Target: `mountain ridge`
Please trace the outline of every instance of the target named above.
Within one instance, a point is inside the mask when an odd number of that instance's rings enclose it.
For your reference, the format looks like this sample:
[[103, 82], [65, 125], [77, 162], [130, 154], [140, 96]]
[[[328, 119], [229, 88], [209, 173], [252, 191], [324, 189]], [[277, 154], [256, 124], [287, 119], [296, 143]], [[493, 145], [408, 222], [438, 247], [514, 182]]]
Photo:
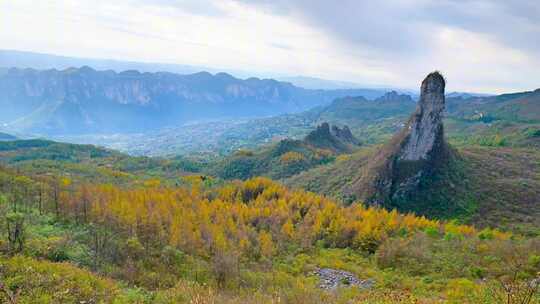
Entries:
[[60, 71], [55, 69], [40, 71], [41, 70], [11, 68], [0, 76], [0, 105], [7, 109], [0, 117], [2, 123], [7, 130], [33, 132], [39, 134], [79, 134], [147, 131], [194, 120], [251, 117], [264, 116], [298, 112], [329, 102], [338, 97], [353, 95], [359, 92], [355, 90], [309, 90], [296, 87], [289, 83], [268, 79], [250, 78], [242, 80], [225, 73], [211, 74], [206, 72], [184, 75], [165, 72], [152, 73], [129, 70], [118, 73], [112, 70], [100, 71], [85, 66], [81, 68], [71, 68]]

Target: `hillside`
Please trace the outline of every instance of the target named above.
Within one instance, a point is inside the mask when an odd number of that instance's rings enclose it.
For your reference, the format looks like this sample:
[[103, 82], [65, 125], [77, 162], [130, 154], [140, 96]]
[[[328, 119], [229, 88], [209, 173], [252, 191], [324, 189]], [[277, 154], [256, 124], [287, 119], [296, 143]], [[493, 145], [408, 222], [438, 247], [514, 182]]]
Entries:
[[488, 97], [474, 97], [463, 100], [459, 98], [450, 101], [448, 107], [453, 116], [473, 120], [491, 121], [502, 120], [524, 122], [536, 122], [540, 121], [540, 104], [538, 101], [540, 98], [540, 88], [535, 91], [500, 95]]
[[44, 175], [67, 175], [74, 179], [91, 179], [104, 182], [127, 183], [139, 180], [139, 182], [156, 177], [174, 179], [200, 170], [200, 164], [196, 161], [185, 158], [165, 159], [142, 157], [134, 157], [119, 152], [90, 145], [80, 145], [57, 142], [46, 140], [36, 139], [34, 140], [20, 140], [5, 142], [0, 142], [0, 163], [24, 171], [29, 174]]
[[[483, 226], [492, 225], [537, 233], [540, 215], [540, 199], [538, 171], [540, 160], [539, 150], [526, 144], [522, 148], [505, 146], [518, 142], [505, 142], [500, 134], [491, 141], [488, 137], [480, 145], [465, 141], [446, 141], [441, 114], [445, 104], [443, 93], [423, 92], [417, 109], [405, 127], [395, 134], [391, 140], [382, 145], [366, 148], [352, 155], [344, 157], [333, 163], [302, 173], [287, 180], [288, 185], [329, 195], [348, 203], [358, 200], [404, 211], [411, 211], [432, 217], [457, 218]], [[482, 103], [505, 103], [500, 108], [519, 108], [524, 105], [531, 105], [522, 100], [535, 100], [536, 92], [507, 96], [482, 98]], [[461, 104], [455, 104], [456, 100], [449, 100], [449, 115], [457, 115], [481, 101], [475, 100], [460, 100]], [[519, 122], [520, 118], [500, 114], [493, 119], [510, 122]], [[422, 88], [431, 86], [428, 81]], [[474, 122], [481, 125], [486, 122]], [[476, 133], [479, 139], [482, 133]], [[441, 87], [434, 84], [433, 88]]]
[[[0, 226], [17, 228], [0, 231], [0, 303], [17, 295], [20, 302], [34, 303], [46, 299], [52, 302], [157, 303], [192, 303], [194, 298], [201, 303], [380, 303], [384, 304], [424, 302], [429, 303], [498, 303], [497, 298], [508, 294], [501, 282], [526, 288], [539, 271], [538, 214], [536, 200], [540, 183], [536, 170], [540, 157], [538, 150], [512, 147], [458, 147], [457, 174], [449, 177], [455, 187], [446, 189], [436, 186], [424, 196], [428, 202], [457, 197], [471, 198], [462, 210], [451, 210], [452, 216], [478, 224], [479, 228], [356, 203], [344, 204], [327, 196], [290, 188], [265, 178], [255, 178], [244, 181], [224, 181], [183, 171], [185, 160], [135, 157], [89, 145], [75, 145], [42, 140], [0, 142]], [[335, 189], [337, 194], [379, 150], [380, 146], [362, 146], [352, 154], [323, 154], [337, 160], [288, 179], [288, 183], [302, 176], [303, 181]], [[322, 152], [302, 140], [285, 140], [264, 152], [282, 156], [273, 159], [295, 162], [300, 154]], [[306, 138], [332, 146], [338, 135], [348, 134], [347, 129], [321, 125]], [[257, 152], [241, 151], [238, 156], [253, 157], [255, 165], [262, 163]], [[492, 225], [515, 229], [513, 234], [486, 227]], [[272, 164], [264, 169], [273, 174], [282, 168]], [[320, 138], [326, 133], [336, 138]]]
[[338, 155], [352, 152], [358, 148], [360, 141], [353, 137], [347, 126], [341, 128], [337, 126], [330, 127], [328, 123], [323, 123], [301, 140], [284, 139], [277, 143], [254, 151], [240, 150], [231, 155], [208, 166], [208, 174], [227, 179], [245, 179], [257, 176], [266, 176], [275, 179], [286, 178], [319, 165], [333, 161]]
[[540, 90], [535, 91], [501, 95], [489, 97], [462, 99], [449, 99], [448, 105], [450, 116], [447, 125], [453, 140], [457, 142], [467, 142], [475, 144], [488, 145], [532, 147], [540, 147]]
[[268, 179], [260, 178], [216, 185], [193, 179], [191, 184], [166, 185], [157, 181], [143, 184], [119, 185], [112, 183], [101, 184], [94, 179], [73, 180], [65, 176], [43, 177], [8, 168], [0, 168], [0, 223], [18, 229], [8, 230], [0, 243], [0, 302], [37, 303], [45, 300], [54, 303], [193, 303], [194, 299], [199, 303], [389, 303], [496, 303], [500, 296], [522, 297], [520, 293], [506, 291], [501, 282], [526, 288], [539, 269], [537, 254], [540, 250], [537, 241], [491, 229], [478, 230], [474, 227], [439, 221], [362, 205], [343, 206], [333, 200], [311, 193], [290, 190]]
[[[400, 209], [404, 211], [411, 210], [430, 216], [449, 218], [456, 217], [479, 226], [494, 226], [526, 231], [538, 231], [540, 214], [539, 202], [540, 198], [540, 177], [537, 172], [540, 164], [540, 152], [533, 148], [517, 148], [474, 146], [461, 146], [457, 148], [461, 157], [454, 168], [454, 173], [446, 177], [443, 188], [434, 187], [431, 193], [427, 192], [421, 199], [431, 206], [442, 207], [436, 203], [454, 202], [454, 209], [438, 208], [427, 209], [408, 206]], [[366, 165], [369, 159], [380, 146], [361, 149], [352, 155], [338, 159], [336, 162], [318, 167], [291, 177], [284, 182], [294, 188], [300, 188], [328, 195], [346, 203], [352, 203], [356, 198], [346, 191], [356, 179], [358, 174]]]
[[[301, 139], [324, 121], [336, 125], [348, 125], [354, 136], [361, 139], [365, 144], [379, 143], [388, 138], [403, 125], [403, 121], [415, 107], [415, 103], [408, 95], [401, 95], [394, 92], [390, 92], [374, 100], [370, 100], [360, 97], [340, 99], [336, 100], [327, 106], [322, 106], [300, 113], [282, 115], [264, 118], [237, 120], [221, 120], [210, 122], [191, 123], [180, 126], [161, 129], [156, 131], [133, 134], [92, 135], [80, 136], [56, 136], [56, 140], [77, 143], [87, 143], [105, 146], [131, 154], [153, 156], [165, 156], [184, 155], [196, 153], [227, 155], [239, 149], [254, 149], [270, 143], [276, 143], [285, 138], [296, 139]], [[353, 111], [356, 116], [350, 116], [349, 111]], [[370, 115], [376, 111], [377, 115]]]
[[[538, 137], [536, 133], [540, 128], [540, 92], [536, 91], [490, 96], [459, 95], [451, 94], [447, 95], [444, 121], [448, 139], [452, 142], [466, 142], [476, 144], [488, 145], [498, 135], [502, 144], [510, 146], [538, 146]], [[390, 139], [392, 135], [406, 124], [408, 116], [415, 110], [416, 104], [409, 96], [391, 92], [373, 101], [359, 97], [338, 99], [328, 106], [301, 114], [306, 118], [328, 122], [336, 124], [347, 124], [357, 138], [362, 138], [368, 143], [378, 144]]]
[[147, 132], [169, 126], [177, 126], [187, 122], [217, 119], [265, 116], [297, 112], [327, 103], [338, 97], [357, 94], [356, 90], [306, 90], [288, 83], [267, 79], [252, 78], [241, 80], [224, 73], [212, 74], [205, 72], [187, 75], [182, 75], [162, 72], [152, 73], [142, 73], [132, 70], [118, 73], [111, 70], [105, 71], [97, 71], [88, 67], [57, 70], [10, 69], [0, 76], [0, 104], [5, 110], [0, 115], [0, 121], [6, 129], [21, 132], [51, 135], [73, 135], [97, 133], [108, 134], [138, 132]]
[[[411, 97], [394, 92], [390, 92], [372, 101], [362, 97], [352, 97], [338, 98], [328, 105], [319, 107], [300, 113], [276, 116], [265, 118], [237, 120], [223, 120], [195, 123], [136, 134], [93, 135], [83, 136], [59, 136], [57, 140], [78, 143], [89, 143], [102, 145], [136, 155], [164, 156], [202, 152], [212, 154], [226, 155], [239, 149], [254, 149], [260, 146], [275, 143], [284, 138], [301, 139], [319, 124], [326, 122], [337, 125], [348, 125], [352, 133], [366, 144], [379, 144], [388, 140], [406, 124], [408, 116], [415, 110], [416, 103]], [[536, 133], [540, 128], [539, 120], [513, 119], [511, 115], [500, 116], [496, 119], [483, 119], [478, 115], [467, 115], [463, 114], [491, 107], [497, 97], [476, 97], [468, 95], [457, 97], [447, 97], [447, 108], [444, 120], [449, 141], [454, 142], [486, 145], [503, 144], [507, 146], [539, 146], [539, 138]], [[504, 111], [512, 107], [535, 114], [539, 111], [533, 107], [524, 108], [519, 102], [510, 98], [506, 102], [507, 106]], [[540, 104], [540, 99], [530, 91], [518, 94], [511, 94], [507, 96], [528, 96], [531, 104]]]

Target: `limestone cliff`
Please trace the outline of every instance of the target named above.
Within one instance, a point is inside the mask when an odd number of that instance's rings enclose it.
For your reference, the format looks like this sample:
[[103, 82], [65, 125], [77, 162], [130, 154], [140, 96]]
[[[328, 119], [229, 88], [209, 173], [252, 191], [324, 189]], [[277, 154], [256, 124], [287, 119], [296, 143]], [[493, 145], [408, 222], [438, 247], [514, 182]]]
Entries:
[[369, 203], [378, 204], [394, 208], [401, 201], [406, 201], [415, 196], [423, 181], [436, 174], [437, 169], [443, 167], [445, 162], [449, 160], [449, 150], [444, 140], [443, 114], [445, 106], [444, 92], [445, 88], [445, 80], [439, 72], [433, 72], [424, 79], [421, 86], [421, 95], [415, 112], [410, 118], [405, 127], [386, 145], [374, 156], [350, 190], [358, 198]]
[[212, 74], [204, 72], [186, 75], [161, 72], [153, 73], [142, 73], [132, 70], [118, 73], [114, 71], [98, 71], [88, 67], [61, 70], [6, 69], [0, 76], [0, 124], [5, 126], [7, 131], [49, 135], [146, 132], [179, 125], [192, 121], [240, 118], [266, 116], [297, 112], [327, 103], [336, 98], [354, 94], [356, 90], [339, 90], [331, 91], [302, 89], [291, 84], [270, 79], [251, 78], [243, 80], [224, 73]]
[[442, 117], [445, 105], [445, 98], [444, 94], [445, 86], [445, 81], [441, 74], [435, 72], [428, 75], [422, 83], [420, 100], [416, 111], [410, 119], [405, 131], [408, 133], [404, 139], [404, 144], [400, 152], [399, 159], [411, 161], [426, 160], [430, 159], [430, 154], [439, 150], [444, 141], [444, 137]]

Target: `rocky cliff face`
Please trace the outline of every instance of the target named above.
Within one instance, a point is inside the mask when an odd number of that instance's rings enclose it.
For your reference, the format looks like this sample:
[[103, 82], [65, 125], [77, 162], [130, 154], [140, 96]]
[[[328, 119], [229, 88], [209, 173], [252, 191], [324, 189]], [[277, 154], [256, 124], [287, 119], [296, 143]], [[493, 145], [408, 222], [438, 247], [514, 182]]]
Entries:
[[400, 201], [406, 201], [413, 196], [422, 186], [423, 182], [435, 175], [438, 169], [444, 166], [449, 159], [449, 150], [444, 138], [443, 115], [445, 104], [444, 92], [445, 88], [445, 80], [439, 72], [433, 72], [424, 79], [421, 86], [421, 95], [415, 112], [410, 118], [404, 129], [394, 136], [392, 140], [380, 150], [375, 157], [369, 162], [351, 191], [359, 198], [369, 203], [379, 204], [391, 207], [396, 207]]
[[315, 147], [331, 150], [335, 152], [342, 153], [353, 151], [354, 147], [360, 144], [360, 141], [353, 136], [350, 130], [347, 126], [340, 128], [335, 125], [331, 127], [326, 121], [320, 125], [315, 130], [308, 134], [305, 138], [305, 142]]
[[359, 145], [360, 141], [356, 138], [353, 135], [348, 126], [344, 125], [342, 128], [338, 128], [340, 127], [334, 125], [331, 129], [331, 134], [345, 143], [355, 145]]
[[445, 105], [445, 97], [444, 93], [445, 87], [445, 81], [442, 75], [437, 72], [435, 72], [428, 75], [421, 85], [421, 93], [416, 112], [414, 113], [406, 127], [407, 134], [404, 140], [404, 144], [400, 152], [399, 159], [410, 161], [428, 160], [431, 154], [440, 150], [444, 141], [443, 122], [442, 122]]
[[9, 69], [0, 75], [0, 124], [7, 124], [9, 130], [47, 134], [69, 134], [131, 132], [146, 131], [197, 120], [265, 116], [296, 112], [329, 102], [335, 98], [355, 93], [343, 90], [337, 91], [306, 90], [288, 83], [267, 79], [250, 78], [245, 80], [235, 78], [225, 73], [212, 74], [204, 72], [188, 75], [182, 75], [162, 72], [154, 73], [141, 73], [137, 71], [126, 71], [118, 73], [113, 71], [97, 71], [88, 67], [61, 70]]

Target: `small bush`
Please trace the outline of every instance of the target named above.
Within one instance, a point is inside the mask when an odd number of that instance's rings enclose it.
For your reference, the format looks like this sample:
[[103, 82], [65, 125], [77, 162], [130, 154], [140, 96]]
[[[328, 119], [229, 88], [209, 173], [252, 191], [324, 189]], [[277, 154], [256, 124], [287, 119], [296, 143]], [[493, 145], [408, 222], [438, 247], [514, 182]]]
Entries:
[[407, 271], [412, 274], [421, 274], [426, 273], [430, 269], [425, 265], [431, 262], [431, 250], [429, 247], [429, 242], [425, 234], [419, 233], [409, 239], [400, 239], [402, 238], [389, 239], [382, 243], [375, 255], [375, 258], [378, 266], [382, 268], [399, 268]]

